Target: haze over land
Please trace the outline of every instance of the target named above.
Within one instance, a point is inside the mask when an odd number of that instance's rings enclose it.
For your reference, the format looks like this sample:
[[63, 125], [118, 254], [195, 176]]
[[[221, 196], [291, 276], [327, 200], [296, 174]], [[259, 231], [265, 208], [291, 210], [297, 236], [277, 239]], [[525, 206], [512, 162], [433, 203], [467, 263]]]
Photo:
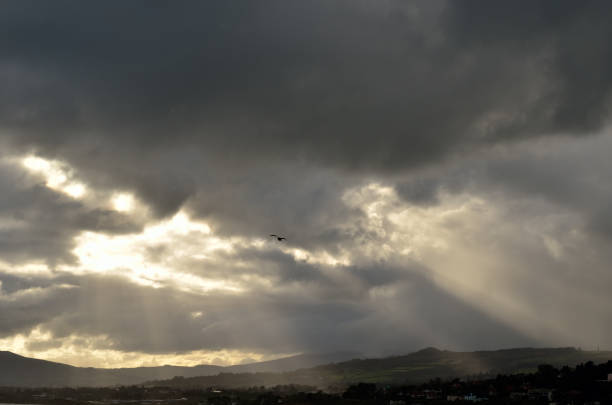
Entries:
[[612, 357], [612, 352], [598, 351], [584, 351], [571, 348], [523, 348], [493, 351], [459, 352], [443, 351], [433, 348], [427, 348], [407, 355], [373, 359], [358, 359], [355, 354], [343, 352], [314, 355], [301, 355], [271, 361], [224, 367], [209, 365], [186, 367], [170, 366], [104, 369], [94, 368], [82, 368], [19, 356], [9, 352], [0, 352], [0, 387], [100, 387], [138, 385], [148, 387], [199, 388], [239, 388], [284, 386], [293, 389], [316, 387], [320, 389], [336, 391], [341, 387], [363, 382], [385, 384], [415, 384], [427, 382], [434, 379], [473, 378], [482, 379], [500, 374], [525, 373], [534, 372], [543, 364], [551, 366], [574, 366], [588, 362], [605, 363]]
[[[612, 271], [612, 136], [610, 125], [612, 3], [604, 1], [316, 1], [216, 2], [108, 1], [100, 2], [15, 0], [0, 3], [0, 350], [74, 365], [94, 367], [226, 365], [274, 359], [292, 354], [352, 351], [374, 356], [406, 353], [428, 346], [454, 350], [573, 346], [588, 349], [612, 349]], [[272, 233], [288, 237], [282, 243], [267, 236]]]

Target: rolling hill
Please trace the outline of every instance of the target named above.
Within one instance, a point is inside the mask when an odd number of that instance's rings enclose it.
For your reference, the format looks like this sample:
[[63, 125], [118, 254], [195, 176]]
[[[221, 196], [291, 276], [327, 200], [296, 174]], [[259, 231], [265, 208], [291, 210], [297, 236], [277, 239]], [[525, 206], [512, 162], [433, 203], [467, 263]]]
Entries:
[[535, 371], [540, 364], [550, 364], [556, 366], [568, 365], [572, 366], [589, 361], [602, 363], [612, 359], [612, 352], [584, 351], [571, 348], [526, 348], [489, 351], [461, 352], [444, 351], [433, 348], [427, 348], [411, 354], [378, 359], [357, 359], [339, 363], [325, 365], [283, 373], [222, 373], [218, 375], [187, 378], [175, 378], [171, 380], [150, 382], [151, 385], [158, 385], [180, 387], [223, 387], [270, 386], [286, 384], [310, 385], [325, 388], [335, 385], [343, 385], [360, 382], [382, 383], [389, 384], [422, 383], [434, 378], [443, 379], [481, 375], [493, 376], [499, 373], [506, 374]]
[[168, 366], [107, 369], [76, 367], [60, 363], [24, 357], [7, 351], [0, 351], [0, 386], [16, 386], [23, 387], [46, 386], [52, 387], [65, 386], [104, 386], [137, 384], [147, 381], [168, 379], [178, 376], [187, 377], [216, 375], [222, 372], [240, 373], [245, 372], [284, 372], [349, 359], [358, 355], [350, 352], [340, 352], [324, 354], [304, 354], [270, 361], [224, 367], [212, 365], [200, 365], [192, 367]]
[[457, 352], [428, 348], [407, 355], [373, 359], [356, 359], [358, 354], [347, 352], [301, 355], [270, 361], [225, 367], [210, 365], [190, 367], [169, 366], [107, 369], [74, 367], [69, 365], [19, 356], [10, 352], [0, 352], [0, 386], [40, 387], [77, 386], [101, 386], [146, 384], [180, 387], [239, 387], [287, 384], [310, 385], [325, 388], [334, 385], [344, 385], [359, 382], [390, 383], [395, 384], [424, 382], [434, 378], [449, 378], [479, 375], [494, 375], [498, 373], [513, 373], [533, 371], [541, 364], [550, 364], [555, 366], [574, 365], [589, 361], [601, 363], [612, 359], [612, 351], [584, 351], [572, 348], [523, 348], [491, 351]]

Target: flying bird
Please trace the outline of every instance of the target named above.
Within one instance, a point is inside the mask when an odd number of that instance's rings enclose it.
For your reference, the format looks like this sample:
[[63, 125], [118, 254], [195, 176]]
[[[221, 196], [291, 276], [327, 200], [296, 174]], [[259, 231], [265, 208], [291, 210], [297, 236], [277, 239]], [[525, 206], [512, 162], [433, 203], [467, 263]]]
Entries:
[[282, 241], [287, 239], [288, 238], [284, 237], [274, 234], [270, 234], [270, 236], [276, 238], [277, 240], [282, 242]]

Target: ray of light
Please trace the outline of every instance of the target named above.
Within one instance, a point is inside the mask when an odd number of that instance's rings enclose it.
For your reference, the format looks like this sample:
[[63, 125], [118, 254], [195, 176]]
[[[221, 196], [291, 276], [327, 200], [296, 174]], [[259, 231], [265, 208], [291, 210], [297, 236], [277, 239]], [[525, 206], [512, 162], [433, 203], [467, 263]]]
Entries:
[[[590, 248], [580, 236], [581, 220], [579, 216], [557, 211], [536, 217], [518, 216], [508, 222], [508, 206], [495, 201], [493, 196], [477, 196], [465, 194], [441, 195], [439, 204], [425, 207], [415, 206], [403, 201], [389, 188], [374, 183], [346, 192], [345, 203], [362, 210], [368, 219], [364, 227], [379, 239], [359, 250], [369, 257], [378, 257], [401, 264], [403, 257], [425, 265], [421, 269], [437, 286], [505, 324], [536, 340], [542, 339], [557, 344], [583, 341], [573, 328], [568, 328], [568, 318], [575, 307], [586, 308], [605, 317], [601, 307], [605, 293], [588, 288], [582, 289], [568, 280], [564, 280], [582, 267], [564, 252], [589, 252]], [[517, 204], [531, 204], [522, 211], [549, 212], [544, 202], [522, 201]], [[541, 296], [565, 297], [554, 305], [542, 306]], [[523, 252], [539, 259], [539, 264], [535, 267], [527, 260], [514, 253]], [[594, 334], [602, 328], [587, 320], [582, 321]], [[560, 265], [559, 258], [563, 258], [563, 265], [567, 268], [565, 275], [553, 270]], [[371, 250], [374, 245], [384, 246], [378, 251]], [[555, 229], [570, 229], [572, 232], [559, 232]]]

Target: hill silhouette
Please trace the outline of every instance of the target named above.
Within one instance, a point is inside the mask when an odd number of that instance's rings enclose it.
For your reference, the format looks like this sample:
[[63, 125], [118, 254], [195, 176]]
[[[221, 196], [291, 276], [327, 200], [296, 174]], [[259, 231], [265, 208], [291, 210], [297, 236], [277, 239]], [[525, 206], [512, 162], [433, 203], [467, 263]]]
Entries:
[[187, 377], [216, 375], [222, 372], [238, 373], [243, 372], [283, 372], [345, 360], [358, 356], [358, 354], [351, 352], [339, 352], [320, 354], [305, 354], [263, 362], [230, 366], [200, 365], [192, 367], [170, 366], [105, 369], [77, 367], [55, 362], [25, 357], [6, 351], [0, 351], [0, 386], [38, 387], [42, 386], [55, 387], [68, 386], [66, 387], [85, 386], [99, 387], [104, 386], [141, 384], [146, 381], [168, 379], [178, 376]]
[[153, 385], [180, 387], [223, 387], [234, 388], [252, 386], [269, 386], [291, 384], [308, 385], [326, 388], [330, 386], [352, 384], [361, 382], [393, 384], [416, 384], [425, 382], [435, 378], [448, 378], [519, 373], [536, 371], [539, 365], [548, 364], [559, 367], [566, 365], [572, 366], [589, 361], [601, 363], [612, 359], [612, 352], [584, 351], [573, 348], [521, 348], [491, 351], [457, 352], [427, 348], [407, 355], [375, 359], [358, 359], [282, 373], [223, 373], [218, 375], [189, 378], [175, 378], [171, 380], [149, 382]]
[[455, 352], [430, 347], [407, 355], [368, 359], [357, 359], [358, 353], [340, 352], [324, 354], [305, 354], [270, 361], [223, 367], [212, 365], [202, 365], [191, 367], [167, 366], [107, 369], [74, 367], [70, 365], [25, 357], [9, 352], [0, 352], [0, 386], [40, 387], [79, 386], [90, 386], [94, 387], [118, 385], [146, 384], [179, 387], [199, 387], [220, 386], [227, 387], [268, 386], [284, 384], [296, 384], [316, 386], [324, 388], [332, 385], [362, 382], [385, 383], [420, 383], [435, 378], [445, 378], [484, 375], [506, 374], [535, 371], [538, 365], [547, 364], [559, 367], [566, 365], [572, 366], [589, 361], [601, 363], [612, 359], [612, 351], [584, 351], [573, 348], [522, 348], [491, 351]]

